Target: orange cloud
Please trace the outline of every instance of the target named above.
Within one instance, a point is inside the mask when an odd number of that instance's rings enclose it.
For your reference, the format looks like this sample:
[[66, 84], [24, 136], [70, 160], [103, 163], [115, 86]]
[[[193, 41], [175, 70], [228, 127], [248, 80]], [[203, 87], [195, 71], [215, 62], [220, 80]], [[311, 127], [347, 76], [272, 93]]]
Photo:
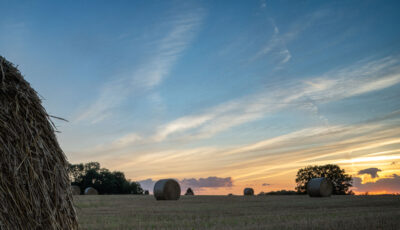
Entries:
[[357, 193], [363, 193], [367, 192], [372, 194], [385, 193], [398, 193], [400, 190], [400, 176], [396, 174], [394, 174], [390, 177], [380, 179], [375, 182], [372, 182], [362, 183], [362, 179], [357, 177], [353, 178], [353, 186], [355, 189]]

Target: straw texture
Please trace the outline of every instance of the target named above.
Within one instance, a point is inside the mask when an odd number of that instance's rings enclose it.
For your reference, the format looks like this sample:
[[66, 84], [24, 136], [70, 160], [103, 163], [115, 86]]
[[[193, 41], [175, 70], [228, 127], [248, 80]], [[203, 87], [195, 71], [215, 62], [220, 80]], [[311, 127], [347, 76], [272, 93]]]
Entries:
[[89, 187], [85, 189], [84, 194], [85, 195], [98, 195], [98, 191], [94, 188], [93, 187]]
[[322, 177], [320, 178], [314, 178], [309, 181], [307, 185], [307, 193], [308, 193], [310, 197], [327, 197], [331, 196], [333, 190], [333, 186], [332, 183], [326, 178]]
[[254, 190], [251, 188], [245, 188], [244, 191], [244, 195], [250, 195], [250, 196], [254, 195]]
[[57, 141], [54, 128], [49, 116], [41, 105], [41, 101], [37, 94], [24, 79], [19, 71], [9, 62], [0, 56], [0, 176], [0, 230], [17, 229], [77, 229], [78, 227], [70, 183], [67, 171], [68, 165], [66, 158]]
[[164, 179], [157, 181], [155, 185], [154, 184], [154, 189], [153, 191], [154, 195], [157, 200], [178, 200], [180, 197], [181, 189], [179, 184], [176, 180], [172, 179]]

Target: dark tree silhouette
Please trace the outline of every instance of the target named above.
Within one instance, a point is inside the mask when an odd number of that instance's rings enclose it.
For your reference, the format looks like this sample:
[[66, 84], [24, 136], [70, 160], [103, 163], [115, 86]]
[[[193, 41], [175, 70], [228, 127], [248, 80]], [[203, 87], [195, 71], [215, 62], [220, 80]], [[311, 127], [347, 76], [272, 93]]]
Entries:
[[298, 170], [296, 180], [297, 185], [295, 189], [300, 193], [306, 194], [307, 184], [312, 178], [316, 178], [323, 177], [328, 178], [333, 184], [333, 194], [340, 195], [350, 194], [353, 192], [348, 190], [352, 185], [352, 177], [344, 172], [346, 171], [342, 169], [337, 165], [329, 164], [321, 166], [308, 166], [304, 168]]
[[188, 188], [185, 194], [186, 195], [194, 195], [194, 193], [192, 189], [190, 188]]
[[69, 164], [69, 174], [71, 179], [72, 185], [76, 185], [80, 187], [82, 192], [86, 187], [92, 187], [96, 189], [100, 194], [143, 194], [143, 190], [139, 183], [130, 181], [126, 179], [124, 173], [116, 171], [112, 172], [105, 168], [101, 168], [99, 162], [91, 162], [84, 164]]

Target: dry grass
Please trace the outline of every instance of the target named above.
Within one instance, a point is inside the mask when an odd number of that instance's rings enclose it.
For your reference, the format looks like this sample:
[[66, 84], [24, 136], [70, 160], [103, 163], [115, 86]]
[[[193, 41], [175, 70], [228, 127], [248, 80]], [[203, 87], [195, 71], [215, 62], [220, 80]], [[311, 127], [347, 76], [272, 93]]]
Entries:
[[400, 196], [335, 196], [328, 198], [311, 198], [299, 195], [281, 196], [184, 196], [178, 201], [156, 201], [153, 196], [120, 195], [122, 196], [76, 196], [75, 200], [81, 229], [97, 229], [101, 230], [110, 229], [330, 229], [334, 230], [341, 229], [399, 229], [400, 223]]
[[34, 89], [24, 79], [19, 71], [9, 62], [0, 56], [0, 170], [0, 229], [4, 230], [9, 229], [77, 229], [77, 222], [72, 200], [72, 195], [67, 170], [68, 165], [66, 158], [57, 141], [54, 128], [49, 116], [41, 105], [41, 101]]

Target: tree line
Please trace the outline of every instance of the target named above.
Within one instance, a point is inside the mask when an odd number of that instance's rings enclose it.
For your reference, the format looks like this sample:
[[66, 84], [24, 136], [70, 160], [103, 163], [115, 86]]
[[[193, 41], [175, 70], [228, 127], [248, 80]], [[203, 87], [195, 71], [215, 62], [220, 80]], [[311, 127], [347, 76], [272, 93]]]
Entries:
[[[69, 164], [69, 175], [72, 183], [70, 184], [79, 186], [82, 192], [88, 187], [93, 187], [101, 194], [144, 194], [144, 191], [138, 182], [134, 182], [126, 179], [123, 172], [115, 171], [112, 172], [105, 168], [101, 168], [99, 162], [90, 162], [85, 164], [82, 163], [78, 164]], [[352, 185], [352, 177], [344, 172], [346, 171], [337, 165], [331, 164], [319, 166], [308, 166], [298, 170], [295, 181], [297, 185], [294, 191], [288, 191], [284, 190], [278, 191], [273, 191], [266, 193], [262, 193], [259, 195], [282, 195], [303, 194], [307, 194], [307, 183], [313, 178], [324, 177], [330, 180], [333, 185], [333, 194], [338, 195], [348, 195], [355, 194], [349, 189]]]
[[123, 172], [115, 171], [111, 172], [111, 171], [105, 168], [100, 168], [100, 163], [96, 162], [90, 162], [85, 164], [81, 163], [79, 164], [69, 164], [69, 174], [71, 181], [71, 185], [76, 185], [80, 187], [81, 191], [83, 191], [88, 187], [92, 187], [96, 189], [100, 194], [143, 194], [144, 192], [139, 183], [131, 181], [126, 179]]

